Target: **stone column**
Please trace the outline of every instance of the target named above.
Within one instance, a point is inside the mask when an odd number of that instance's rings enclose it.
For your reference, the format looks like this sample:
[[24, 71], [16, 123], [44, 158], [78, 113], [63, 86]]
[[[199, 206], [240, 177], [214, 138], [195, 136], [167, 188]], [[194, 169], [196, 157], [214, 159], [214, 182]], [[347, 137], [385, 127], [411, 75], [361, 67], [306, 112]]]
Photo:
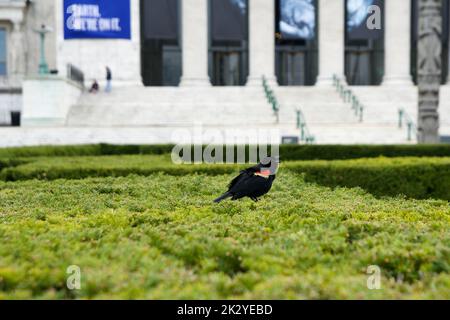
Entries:
[[275, 0], [249, 0], [249, 74], [247, 86], [253, 86], [262, 85], [262, 77], [265, 76], [270, 86], [277, 86], [275, 72]]
[[[448, 50], [447, 55], [448, 53], [447, 60], [448, 58], [448, 63], [447, 67], [448, 71], [447, 78], [447, 85], [450, 85], [450, 33], [449, 31], [448, 48], [449, 46]], [[450, 23], [450, 21], [447, 21], [447, 23]], [[449, 9], [450, 11], [450, 8]]]
[[410, 72], [411, 26], [411, 0], [385, 0], [385, 73], [383, 83], [385, 85], [401, 84], [408, 85], [412, 85], [412, 80]]
[[317, 80], [317, 85], [331, 85], [333, 80], [333, 75], [336, 75], [345, 80], [345, 71], [344, 67], [345, 59], [345, 0], [319, 0], [319, 23], [318, 27], [319, 33], [319, 74]]
[[211, 86], [208, 74], [208, 0], [184, 0], [180, 2], [182, 9], [182, 76], [180, 86]]
[[25, 74], [25, 54], [26, 54], [23, 30], [21, 21], [13, 21], [13, 26], [10, 37], [10, 58], [11, 78], [15, 86], [20, 84], [18, 83], [21, 82]]

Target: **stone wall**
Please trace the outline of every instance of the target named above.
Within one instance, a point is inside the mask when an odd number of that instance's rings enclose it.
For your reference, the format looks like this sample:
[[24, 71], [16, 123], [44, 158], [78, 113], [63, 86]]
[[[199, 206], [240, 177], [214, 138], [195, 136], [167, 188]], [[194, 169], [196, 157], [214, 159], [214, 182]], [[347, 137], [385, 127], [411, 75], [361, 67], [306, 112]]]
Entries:
[[22, 126], [61, 126], [65, 125], [67, 116], [69, 110], [78, 100], [82, 92], [81, 86], [65, 78], [52, 75], [32, 77], [23, 82], [23, 99], [22, 122]]

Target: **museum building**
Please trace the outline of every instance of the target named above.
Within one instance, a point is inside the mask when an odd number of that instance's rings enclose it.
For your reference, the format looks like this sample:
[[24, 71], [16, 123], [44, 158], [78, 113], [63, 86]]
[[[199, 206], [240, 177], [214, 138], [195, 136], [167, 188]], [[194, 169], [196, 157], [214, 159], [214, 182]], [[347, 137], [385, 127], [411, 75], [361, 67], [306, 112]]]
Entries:
[[[52, 115], [26, 110], [27, 101], [38, 101], [24, 96], [27, 81], [55, 77], [80, 82], [88, 89], [95, 79], [104, 88], [106, 65], [113, 71], [113, 96], [122, 90], [122, 99], [153, 106], [160, 114], [168, 104], [175, 108], [184, 101], [175, 101], [174, 96], [194, 104], [199, 93], [205, 104], [222, 104], [221, 97], [235, 96], [235, 100], [229, 102], [236, 110], [269, 107], [263, 90], [271, 90], [282, 108], [276, 122], [283, 128], [290, 126], [299, 108], [309, 122], [309, 130], [315, 132], [318, 142], [328, 143], [340, 139], [339, 134], [331, 133], [321, 141], [320, 135], [328, 130], [347, 125], [362, 125], [363, 120], [340, 111], [349, 102], [334, 90], [349, 90], [366, 109], [365, 119], [381, 127], [398, 121], [397, 114], [400, 108], [407, 108], [414, 120], [417, 105], [415, 88], [418, 29], [418, 0], [105, 0], [6, 0], [0, 2], [0, 125], [12, 125], [14, 113], [22, 112], [22, 126], [47, 125], [105, 127], [119, 125], [121, 119], [97, 123], [88, 116], [94, 114], [92, 97], [83, 89], [79, 94], [69, 89], [50, 94], [63, 100], [68, 96], [68, 106], [60, 108], [52, 121]], [[449, 0], [442, 0], [442, 94], [446, 94], [449, 65]], [[121, 103], [102, 93], [96, 97], [99, 106], [95, 111], [97, 119], [102, 105]], [[157, 125], [157, 121], [141, 122], [123, 122], [128, 127]], [[356, 132], [354, 142], [384, 142], [374, 134], [360, 141]], [[385, 114], [383, 107], [391, 112], [386, 122], [375, 123], [379, 112]], [[161, 123], [184, 123], [170, 118], [173, 113], [167, 112]], [[381, 99], [379, 108], [374, 108], [376, 97]], [[442, 128], [446, 126], [446, 117], [440, 119]], [[145, 111], [136, 118], [147, 118]], [[140, 114], [139, 106], [135, 105], [133, 110]], [[223, 107], [231, 113], [233, 108]], [[200, 106], [197, 112], [204, 115]], [[115, 112], [114, 104], [109, 112]], [[342, 85], [341, 89], [332, 86]]]

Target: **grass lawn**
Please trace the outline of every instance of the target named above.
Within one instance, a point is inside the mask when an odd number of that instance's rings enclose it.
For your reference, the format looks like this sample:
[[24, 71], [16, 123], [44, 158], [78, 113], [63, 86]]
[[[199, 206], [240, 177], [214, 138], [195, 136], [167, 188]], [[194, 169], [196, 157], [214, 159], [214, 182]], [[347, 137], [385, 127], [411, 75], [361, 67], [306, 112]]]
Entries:
[[[286, 299], [445, 298], [450, 299], [450, 207], [447, 200], [375, 195], [360, 188], [337, 187], [336, 183], [346, 185], [338, 169], [347, 163], [350, 167], [368, 170], [363, 161], [317, 162], [339, 178], [332, 181], [322, 181], [315, 170], [309, 170], [319, 185], [300, 172], [315, 162], [284, 164], [270, 194], [257, 203], [247, 200], [215, 204], [211, 201], [226, 189], [227, 182], [238, 172], [238, 166], [207, 165], [172, 165], [168, 156], [115, 156], [111, 157], [72, 157], [19, 159], [15, 167], [3, 169], [0, 174], [4, 181], [0, 181], [0, 299], [33, 298], [70, 298], [229, 299]], [[387, 171], [395, 175], [395, 167], [412, 168], [425, 163], [433, 168], [448, 165], [449, 159], [402, 160], [409, 166], [400, 165], [394, 158]], [[81, 268], [81, 290], [69, 291], [66, 286], [66, 268], [74, 264]], [[374, 264], [381, 268], [381, 290], [368, 290], [366, 268]]]

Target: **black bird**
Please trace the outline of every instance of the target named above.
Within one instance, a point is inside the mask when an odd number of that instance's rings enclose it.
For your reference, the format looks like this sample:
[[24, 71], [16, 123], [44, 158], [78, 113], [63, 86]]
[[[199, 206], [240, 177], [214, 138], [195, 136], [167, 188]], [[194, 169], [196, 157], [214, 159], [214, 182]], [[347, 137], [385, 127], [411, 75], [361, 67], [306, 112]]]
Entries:
[[213, 202], [218, 203], [225, 199], [230, 198], [233, 200], [242, 199], [240, 198], [248, 197], [256, 202], [260, 199], [257, 199], [269, 192], [276, 177], [276, 173], [279, 165], [278, 159], [271, 157], [266, 157], [258, 165], [241, 171], [239, 176], [233, 179], [228, 186], [228, 191], [218, 198]]

